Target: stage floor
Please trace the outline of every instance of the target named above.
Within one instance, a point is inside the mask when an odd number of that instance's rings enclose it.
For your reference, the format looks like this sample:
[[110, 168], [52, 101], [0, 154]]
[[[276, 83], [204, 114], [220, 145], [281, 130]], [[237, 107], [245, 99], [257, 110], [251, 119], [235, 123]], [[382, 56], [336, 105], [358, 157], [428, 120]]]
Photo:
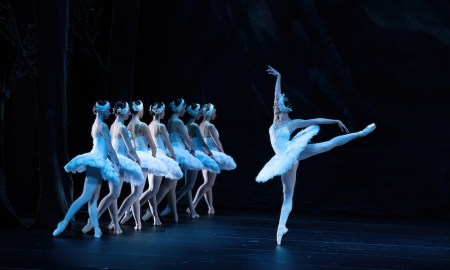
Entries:
[[157, 228], [145, 221], [142, 232], [134, 232], [131, 223], [122, 226], [123, 234], [118, 236], [110, 234], [105, 227], [108, 223], [106, 219], [101, 222], [103, 233], [102, 239], [94, 239], [92, 234], [83, 235], [80, 230], [84, 219], [83, 212], [74, 227], [65, 231], [60, 237], [54, 238], [49, 230], [22, 229], [16, 228], [0, 228], [0, 269], [425, 269], [450, 269], [450, 222], [340, 216], [336, 217], [298, 216], [291, 218], [288, 223], [289, 232], [285, 236], [281, 246], [277, 246], [275, 239], [278, 216], [274, 213], [223, 211], [217, 208], [218, 212], [214, 217], [205, 215], [193, 220], [181, 214], [178, 225], [163, 219], [163, 226]]

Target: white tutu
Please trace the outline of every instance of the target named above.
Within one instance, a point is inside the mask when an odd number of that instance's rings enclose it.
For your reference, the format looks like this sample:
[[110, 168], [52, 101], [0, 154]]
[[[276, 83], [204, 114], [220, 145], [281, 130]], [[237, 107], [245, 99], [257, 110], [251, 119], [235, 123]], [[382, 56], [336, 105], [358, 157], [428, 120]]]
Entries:
[[103, 179], [111, 182], [114, 184], [118, 184], [120, 181], [118, 172], [114, 169], [113, 165], [110, 160], [107, 159], [96, 153], [91, 152], [79, 155], [74, 158], [65, 165], [64, 168], [67, 172], [75, 173], [79, 173], [85, 171], [86, 171], [86, 167], [98, 168], [100, 171]]
[[176, 143], [172, 143], [172, 145], [174, 152], [176, 156], [176, 159], [179, 164], [180, 167], [184, 169], [191, 170], [202, 170], [203, 166], [202, 162], [191, 154], [182, 146]]
[[220, 173], [220, 168], [218, 163], [213, 159], [200, 150], [196, 150], [195, 153], [197, 159], [200, 160], [203, 165], [203, 169], [216, 173]]
[[213, 154], [214, 160], [219, 164], [219, 168], [222, 170], [232, 170], [236, 169], [237, 165], [232, 157], [222, 152], [220, 152], [216, 145], [211, 137], [209, 137], [205, 139], [205, 140], [208, 146]]
[[305, 148], [313, 136], [315, 136], [319, 131], [319, 126], [314, 125], [306, 128], [300, 132], [289, 141], [289, 132], [286, 127], [278, 132], [280, 133], [275, 135], [271, 133], [271, 140], [275, 140], [274, 144], [277, 146], [277, 140], [280, 139], [279, 143], [287, 142], [288, 144], [283, 152], [276, 153], [265, 165], [256, 178], [256, 182], [265, 182], [272, 178], [283, 174], [287, 172], [298, 160], [300, 154]]
[[138, 186], [144, 184], [145, 180], [143, 175], [142, 170], [138, 163], [135, 162], [129, 158], [124, 156], [121, 154], [117, 154], [121, 167], [120, 174], [125, 182], [128, 182]]
[[157, 155], [156, 153], [156, 158], [161, 161], [165, 164], [168, 170], [167, 169], [167, 174], [164, 175], [164, 177], [174, 180], [178, 180], [182, 178], [184, 174], [183, 173], [179, 165], [176, 161], [164, 154], [162, 149], [158, 148]]
[[237, 166], [233, 158], [225, 153], [214, 150], [210, 150], [213, 154], [214, 159], [219, 165], [220, 170], [232, 170], [236, 169]]
[[152, 156], [150, 152], [137, 150], [136, 152], [140, 159], [141, 163], [141, 168], [147, 170], [149, 174], [152, 174], [158, 176], [164, 176], [168, 174], [168, 169], [165, 163], [158, 159]]

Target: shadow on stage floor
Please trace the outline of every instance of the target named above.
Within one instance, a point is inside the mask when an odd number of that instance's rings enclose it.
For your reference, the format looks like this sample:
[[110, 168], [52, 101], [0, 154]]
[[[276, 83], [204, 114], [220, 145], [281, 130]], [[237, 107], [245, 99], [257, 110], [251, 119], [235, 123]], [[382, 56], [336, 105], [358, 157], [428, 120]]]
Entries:
[[83, 235], [80, 231], [84, 218], [82, 213], [77, 223], [57, 238], [52, 237], [51, 231], [30, 229], [8, 228], [0, 228], [0, 269], [252, 269], [450, 269], [450, 226], [449, 222], [351, 217], [317, 217], [313, 216], [293, 217], [288, 222], [289, 231], [285, 236], [281, 246], [277, 246], [275, 238], [278, 215], [255, 212], [239, 212], [235, 211], [220, 212], [214, 216], [203, 216], [199, 219], [190, 219], [182, 214], [178, 225], [163, 219], [163, 226], [157, 228], [145, 221], [142, 232], [134, 232], [132, 222], [122, 226], [123, 234], [118, 236], [110, 234], [107, 229], [108, 220], [101, 220], [102, 229], [104, 233], [102, 239], [94, 239], [92, 234]]

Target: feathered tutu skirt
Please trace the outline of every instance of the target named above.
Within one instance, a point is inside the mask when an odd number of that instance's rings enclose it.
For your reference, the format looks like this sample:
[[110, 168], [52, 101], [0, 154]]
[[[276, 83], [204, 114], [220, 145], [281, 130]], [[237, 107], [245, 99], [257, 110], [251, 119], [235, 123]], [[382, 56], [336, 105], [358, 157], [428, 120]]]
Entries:
[[200, 160], [203, 165], [203, 169], [205, 169], [211, 172], [218, 173], [220, 173], [220, 168], [218, 163], [213, 159], [209, 156], [204, 153], [204, 152], [200, 150], [196, 150], [195, 153], [197, 159]]
[[214, 150], [210, 150], [213, 154], [214, 160], [218, 163], [220, 170], [232, 170], [236, 169], [237, 166], [233, 158], [225, 153]]
[[118, 173], [111, 162], [111, 161], [95, 153], [90, 152], [88, 153], [82, 154], [75, 157], [64, 166], [64, 168], [67, 172], [76, 173], [85, 172], [87, 167], [91, 167], [99, 169], [103, 179], [108, 181], [114, 184], [118, 184], [120, 182]]
[[164, 176], [168, 174], [168, 169], [165, 163], [158, 159], [152, 156], [150, 152], [137, 150], [136, 152], [140, 159], [141, 163], [141, 168], [147, 170], [149, 174], [152, 174], [158, 176]]
[[315, 136], [319, 131], [319, 127], [315, 125], [304, 129], [292, 138], [289, 145], [283, 153], [276, 154], [267, 162], [263, 168], [259, 173], [256, 178], [256, 182], [265, 182], [275, 177], [283, 174], [287, 172], [298, 160], [300, 154], [305, 148], [313, 136]]
[[121, 165], [120, 176], [123, 177], [124, 182], [127, 182], [138, 186], [144, 184], [145, 180], [143, 175], [142, 170], [138, 163], [135, 162], [129, 158], [121, 154], [117, 153], [117, 156]]
[[219, 151], [211, 137], [209, 137], [205, 139], [205, 140], [208, 146], [213, 154], [214, 160], [218, 163], [220, 170], [232, 170], [236, 169], [237, 165], [232, 157], [224, 153]]
[[182, 178], [184, 174], [183, 173], [178, 163], [174, 160], [166, 155], [162, 149], [158, 148], [156, 156], [156, 158], [165, 164], [168, 170], [167, 169], [167, 174], [164, 175], [164, 177], [174, 180], [178, 180]]
[[201, 170], [203, 169], [203, 165], [201, 161], [189, 153], [184, 147], [184, 144], [183, 146], [177, 143], [173, 142], [172, 141], [172, 145], [175, 155], [176, 155], [176, 159], [179, 164], [180, 167], [184, 169], [191, 170]]

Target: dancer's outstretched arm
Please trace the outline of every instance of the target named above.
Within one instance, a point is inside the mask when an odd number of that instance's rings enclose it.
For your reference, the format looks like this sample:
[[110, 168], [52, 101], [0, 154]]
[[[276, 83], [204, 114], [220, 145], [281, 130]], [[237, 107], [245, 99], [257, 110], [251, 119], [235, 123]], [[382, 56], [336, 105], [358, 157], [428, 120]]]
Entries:
[[279, 96], [280, 98], [281, 92], [281, 75], [279, 72], [269, 65], [267, 70], [268, 74], [278, 77], [277, 78], [275, 86], [274, 103], [274, 105], [277, 105], [278, 101]]
[[148, 143], [149, 144], [152, 151], [152, 156], [154, 157], [156, 156], [157, 148], [155, 143], [151, 135], [150, 129], [149, 129], [148, 125], [145, 124], [141, 124], [140, 127], [141, 130], [142, 128], [142, 131]]
[[219, 135], [217, 130], [213, 124], [209, 124], [207, 127], [207, 129], [209, 133], [213, 139], [220, 152], [224, 152], [223, 147], [219, 138]]
[[131, 142], [130, 138], [128, 134], [128, 130], [125, 126], [121, 126], [119, 130], [119, 133], [123, 139], [124, 142], [126, 146], [127, 150], [129, 154], [133, 159], [135, 161], [139, 164], [140, 164], [140, 159], [135, 150]]
[[305, 120], [301, 119], [296, 119], [289, 121], [288, 125], [288, 129], [292, 132], [297, 129], [302, 128], [304, 128], [312, 125], [331, 124], [337, 124], [341, 130], [341, 131], [345, 133], [349, 133], [349, 131], [345, 125], [339, 120], [330, 119], [322, 118], [317, 118], [313, 119], [309, 119]]
[[100, 132], [104, 138], [106, 145], [108, 153], [108, 156], [111, 161], [114, 165], [117, 171], [121, 170], [120, 169], [120, 164], [117, 155], [112, 146], [111, 141], [111, 137], [110, 132], [108, 126], [104, 123], [102, 123], [100, 128]]

